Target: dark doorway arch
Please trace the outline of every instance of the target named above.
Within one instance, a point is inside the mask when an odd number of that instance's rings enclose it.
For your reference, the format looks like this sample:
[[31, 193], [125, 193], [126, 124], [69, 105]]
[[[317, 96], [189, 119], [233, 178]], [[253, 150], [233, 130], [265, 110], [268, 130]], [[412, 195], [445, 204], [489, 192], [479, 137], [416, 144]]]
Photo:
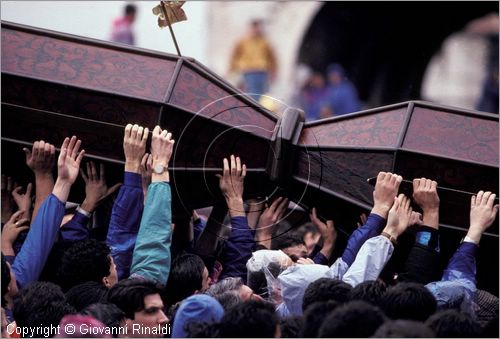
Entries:
[[316, 15], [304, 36], [299, 52], [298, 62], [308, 65], [315, 70], [323, 72], [329, 63], [338, 62], [345, 67], [349, 77], [358, 89], [361, 100], [371, 107], [409, 100], [420, 99], [420, 89], [423, 76], [430, 59], [449, 35], [462, 29], [469, 21], [492, 12], [498, 12], [499, 6], [498, 2], [472, 2], [326, 2]]

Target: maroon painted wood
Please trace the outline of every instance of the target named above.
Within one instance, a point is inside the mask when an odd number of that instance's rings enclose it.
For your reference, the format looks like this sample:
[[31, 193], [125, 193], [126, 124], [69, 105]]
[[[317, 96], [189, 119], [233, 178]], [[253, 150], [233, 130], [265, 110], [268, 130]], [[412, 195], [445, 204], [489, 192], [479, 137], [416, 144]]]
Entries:
[[[240, 154], [250, 170], [245, 192], [249, 196], [279, 195], [277, 189], [284, 189], [291, 199], [308, 208], [316, 205], [329, 214], [334, 202], [341, 212], [368, 209], [371, 205], [373, 187], [365, 181], [382, 170], [396, 172], [408, 179], [423, 176], [437, 180], [441, 187], [473, 192], [484, 188], [498, 193], [498, 116], [419, 102], [408, 102], [305, 124], [291, 119], [286, 127], [287, 135], [295, 137], [282, 145], [278, 128], [282, 120], [228, 84], [220, 77], [193, 59], [2, 22], [2, 144], [11, 153], [13, 149], [40, 139], [59, 145], [64, 135], [75, 134], [82, 138], [88, 157], [98, 158], [110, 164], [114, 180], [120, 180], [123, 160], [122, 145], [123, 127], [130, 122], [153, 128], [157, 123], [171, 131], [177, 140], [172, 161], [175, 202], [187, 209], [212, 204], [221, 199], [214, 174], [220, 171], [221, 159], [232, 154]], [[468, 227], [468, 197], [444, 191], [441, 219], [444, 225], [462, 228]], [[285, 176], [269, 180], [270, 169]], [[280, 171], [279, 166], [292, 163], [290, 171]]]

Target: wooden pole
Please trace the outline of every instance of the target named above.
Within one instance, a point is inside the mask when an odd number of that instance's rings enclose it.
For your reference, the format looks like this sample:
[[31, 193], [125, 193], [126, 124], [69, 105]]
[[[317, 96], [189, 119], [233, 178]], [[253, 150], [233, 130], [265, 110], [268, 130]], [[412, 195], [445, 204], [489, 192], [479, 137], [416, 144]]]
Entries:
[[175, 47], [177, 51], [178, 56], [182, 56], [174, 33], [168, 18], [167, 9], [164, 7], [165, 5], [163, 1], [160, 1], [161, 9], [165, 18], [168, 27], [174, 43]]

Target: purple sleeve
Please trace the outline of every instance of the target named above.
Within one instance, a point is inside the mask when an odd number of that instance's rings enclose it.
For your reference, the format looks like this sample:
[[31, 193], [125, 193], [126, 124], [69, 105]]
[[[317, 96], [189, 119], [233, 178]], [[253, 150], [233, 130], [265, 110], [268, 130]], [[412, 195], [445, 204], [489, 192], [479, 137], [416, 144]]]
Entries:
[[112, 209], [112, 213], [107, 236], [107, 243], [111, 250], [111, 254], [117, 269], [118, 279], [127, 278], [129, 275], [133, 252], [138, 233], [144, 206], [144, 196], [142, 188], [141, 175], [136, 173], [124, 172], [124, 183], [121, 187], [118, 195]]
[[193, 247], [195, 247], [198, 240], [206, 225], [206, 221], [204, 219], [200, 218], [194, 222], [193, 225]]
[[361, 227], [355, 230], [351, 235], [349, 239], [345, 250], [342, 256], [342, 260], [349, 266], [353, 263], [359, 250], [365, 241], [375, 236], [379, 235], [382, 230], [385, 226], [386, 220], [377, 214], [371, 213], [368, 218], [365, 224]]
[[21, 288], [25, 287], [29, 283], [37, 280], [45, 264], [58, 233], [60, 224], [63, 218], [65, 210], [64, 205], [54, 194], [50, 194], [43, 202], [31, 226], [25, 241], [12, 266], [12, 269], [15, 273], [18, 286]]
[[73, 218], [61, 227], [60, 232], [60, 239], [64, 241], [68, 241], [73, 242], [85, 240], [89, 238], [89, 231], [86, 225], [90, 219], [90, 218], [79, 212], [75, 212]]
[[328, 265], [328, 260], [324, 254], [320, 252], [319, 252], [314, 256], [313, 260], [315, 264], [326, 265]]
[[231, 224], [232, 228], [231, 233], [225, 244], [221, 257], [221, 261], [223, 266], [223, 270], [221, 274], [220, 280], [229, 277], [240, 277], [246, 284], [247, 273], [246, 264], [252, 255], [252, 251], [255, 244], [254, 235], [255, 237], [254, 231], [249, 228], [246, 216], [231, 217]]
[[473, 243], [467, 242], [463, 242], [450, 260], [446, 269], [443, 274], [442, 280], [454, 280], [452, 271], [457, 271], [462, 273], [462, 277], [471, 281], [475, 284], [476, 282], [476, 260], [475, 258], [477, 250], [477, 245]]

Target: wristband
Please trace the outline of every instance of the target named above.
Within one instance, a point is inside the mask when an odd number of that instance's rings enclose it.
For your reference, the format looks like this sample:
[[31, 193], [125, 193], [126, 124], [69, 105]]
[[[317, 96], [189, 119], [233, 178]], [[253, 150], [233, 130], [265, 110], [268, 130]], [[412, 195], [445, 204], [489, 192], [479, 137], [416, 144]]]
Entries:
[[397, 245], [397, 240], [393, 236], [386, 232], [382, 232], [381, 235], [387, 238], [391, 241], [394, 246]]
[[472, 243], [478, 245], [478, 243], [471, 238], [466, 235], [462, 240], [461, 243], [466, 242]]
[[89, 218], [91, 217], [92, 213], [88, 212], [79, 206], [78, 206], [76, 210], [76, 212], [80, 213]]

